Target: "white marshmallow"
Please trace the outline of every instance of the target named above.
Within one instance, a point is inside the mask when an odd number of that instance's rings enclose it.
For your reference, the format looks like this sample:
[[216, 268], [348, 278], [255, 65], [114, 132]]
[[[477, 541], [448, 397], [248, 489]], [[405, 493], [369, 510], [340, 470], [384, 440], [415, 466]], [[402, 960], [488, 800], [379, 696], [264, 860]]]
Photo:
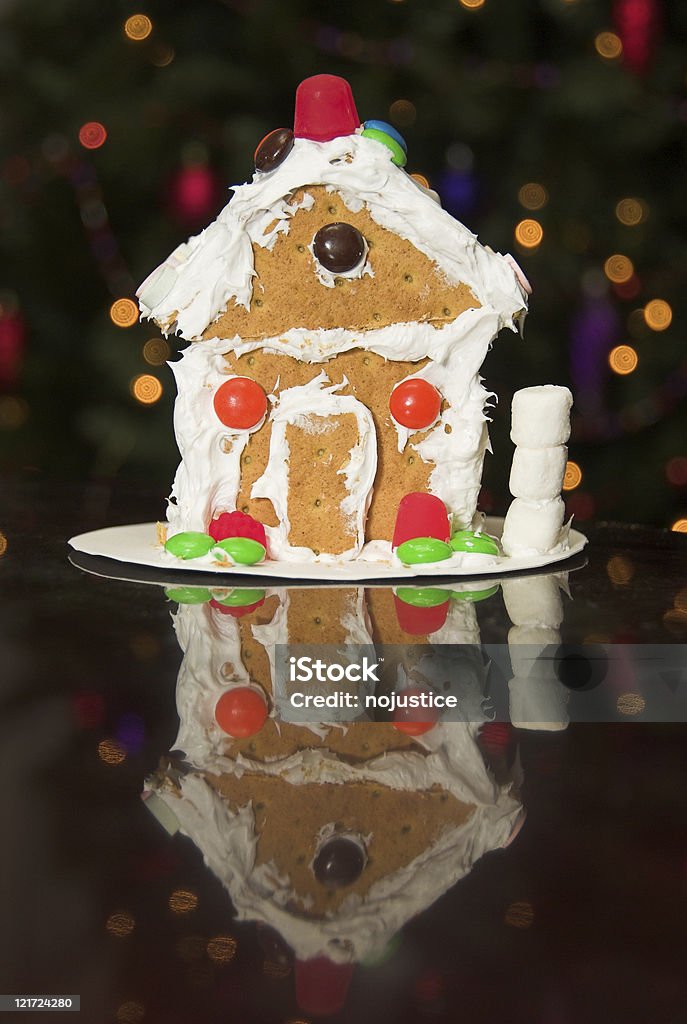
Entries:
[[527, 502], [519, 498], [514, 499], [506, 514], [502, 538], [502, 546], [505, 553], [511, 556], [535, 553], [543, 554], [551, 552], [559, 542], [565, 509], [563, 502], [559, 496], [551, 501], [536, 503]]
[[513, 677], [535, 678], [558, 682], [555, 670], [555, 657], [561, 638], [558, 630], [549, 627], [529, 626], [515, 626], [509, 631], [508, 638], [509, 652]]
[[[558, 628], [563, 620], [563, 608], [558, 579], [554, 574], [543, 576], [529, 576], [517, 578], [504, 578], [502, 588], [505, 605], [509, 617], [514, 626], [518, 626], [530, 624]], [[530, 641], [522, 640], [519, 642], [526, 643]]]
[[561, 731], [570, 723], [567, 709], [568, 691], [557, 680], [515, 677], [509, 681], [510, 715], [513, 727], [534, 730]]
[[534, 448], [519, 446], [515, 448], [511, 469], [509, 485], [512, 496], [533, 501], [552, 499], [560, 494], [564, 477], [568, 451], [564, 444], [550, 447]]
[[530, 448], [540, 448], [565, 444], [570, 437], [570, 412], [572, 405], [572, 394], [568, 388], [554, 385], [543, 385], [519, 390], [514, 394], [512, 404], [511, 439], [515, 444]]

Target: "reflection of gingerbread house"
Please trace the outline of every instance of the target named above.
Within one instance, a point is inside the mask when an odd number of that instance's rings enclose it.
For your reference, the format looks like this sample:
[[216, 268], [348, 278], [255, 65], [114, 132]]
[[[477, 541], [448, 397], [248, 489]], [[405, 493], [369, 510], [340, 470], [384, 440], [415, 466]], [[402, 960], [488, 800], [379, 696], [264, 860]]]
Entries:
[[443, 500], [457, 527], [470, 528], [475, 515], [484, 453], [488, 445], [486, 407], [489, 396], [478, 374], [490, 344], [503, 326], [512, 327], [526, 309], [526, 295], [511, 261], [481, 246], [473, 235], [441, 208], [435, 195], [404, 172], [402, 143], [392, 128], [371, 121], [361, 128], [349, 89], [340, 79], [320, 75], [299, 87], [295, 131], [272, 132], [258, 149], [254, 181], [240, 187], [214, 223], [175, 252], [143, 285], [139, 293], [143, 314], [192, 342], [174, 368], [178, 389], [174, 424], [182, 458], [169, 505], [171, 532], [204, 531], [221, 512], [241, 509], [266, 525], [271, 557], [296, 560], [356, 558], [366, 542], [380, 542], [366, 554], [387, 550], [400, 498], [411, 492], [431, 492]]
[[[226, 886], [239, 917], [273, 927], [294, 953], [299, 998], [306, 1013], [338, 1009], [339, 983], [358, 961], [379, 955], [404, 923], [431, 904], [470, 869], [482, 854], [506, 844], [521, 818], [521, 807], [510, 778], [497, 780], [487, 768], [477, 741], [479, 722], [438, 722], [423, 734], [409, 734], [390, 723], [362, 719], [342, 724], [295, 725], [275, 716], [274, 641], [297, 642], [316, 633], [342, 644], [393, 639], [398, 628], [391, 591], [351, 588], [248, 591], [249, 605], [223, 604], [230, 596], [219, 591], [204, 604], [180, 605], [174, 624], [184, 655], [176, 689], [180, 726], [174, 749], [184, 752], [185, 762], [167, 761], [147, 783], [147, 804], [173, 831], [178, 828], [195, 842], [209, 866]], [[233, 738], [219, 726], [216, 710], [224, 693], [255, 690], [269, 703], [270, 716], [249, 734]], [[475, 637], [474, 607], [456, 600], [449, 616], [455, 636]], [[477, 673], [465, 684], [477, 709], [484, 695], [484, 678]], [[313, 973], [321, 980], [325, 971], [326, 1001], [319, 985], [317, 1008], [308, 992]]]

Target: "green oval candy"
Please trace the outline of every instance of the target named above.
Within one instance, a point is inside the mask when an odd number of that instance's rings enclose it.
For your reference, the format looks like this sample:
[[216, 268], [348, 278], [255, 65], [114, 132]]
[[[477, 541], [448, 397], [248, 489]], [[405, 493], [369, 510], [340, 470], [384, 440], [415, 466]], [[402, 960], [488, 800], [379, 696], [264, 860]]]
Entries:
[[263, 560], [266, 555], [266, 549], [262, 544], [251, 538], [238, 536], [225, 538], [216, 545], [228, 554], [233, 561], [239, 564], [246, 565], [252, 565]]
[[203, 556], [209, 552], [215, 545], [214, 539], [206, 534], [194, 531], [188, 531], [171, 536], [165, 544], [165, 549], [170, 553], [185, 560]]
[[451, 592], [436, 588], [426, 588], [400, 587], [395, 590], [396, 596], [405, 603], [417, 607], [434, 607], [444, 603], [450, 598]]
[[450, 546], [446, 542], [430, 537], [411, 539], [399, 545], [396, 551], [397, 556], [403, 563], [408, 565], [437, 562], [450, 558], [453, 553]]
[[240, 588], [236, 588], [226, 597], [221, 599], [217, 599], [217, 603], [230, 607], [243, 607], [258, 603], [265, 598], [265, 591], [262, 589]]
[[478, 534], [469, 530], [461, 530], [453, 534], [449, 542], [452, 549], [457, 552], [480, 553], [492, 555], [500, 555], [499, 547], [497, 542], [494, 538], [487, 534], [482, 533]]
[[453, 591], [451, 595], [453, 599], [461, 600], [467, 602], [475, 603], [486, 599], [490, 597], [498, 591], [499, 585], [494, 586], [483, 590]]
[[369, 138], [379, 142], [387, 147], [392, 152], [392, 160], [394, 164], [400, 167], [404, 167], [407, 161], [407, 156], [402, 147], [387, 133], [375, 128], [365, 128], [362, 133], [363, 137]]
[[196, 587], [182, 587], [178, 588], [166, 588], [164, 592], [167, 598], [181, 604], [201, 604], [211, 600], [211, 595], [208, 589]]

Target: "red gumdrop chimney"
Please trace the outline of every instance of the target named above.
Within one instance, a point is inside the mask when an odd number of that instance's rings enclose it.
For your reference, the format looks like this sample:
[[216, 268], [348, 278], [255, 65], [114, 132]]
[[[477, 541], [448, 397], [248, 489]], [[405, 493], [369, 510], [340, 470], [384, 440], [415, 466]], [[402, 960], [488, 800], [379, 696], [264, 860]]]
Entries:
[[324, 955], [307, 961], [296, 960], [295, 967], [296, 997], [300, 1009], [308, 1015], [323, 1017], [337, 1013], [344, 1007], [355, 964], [335, 964]]
[[298, 87], [296, 93], [294, 128], [294, 137], [320, 142], [328, 141], [337, 137], [353, 134], [361, 124], [350, 85], [345, 79], [334, 75], [322, 74], [305, 79]]

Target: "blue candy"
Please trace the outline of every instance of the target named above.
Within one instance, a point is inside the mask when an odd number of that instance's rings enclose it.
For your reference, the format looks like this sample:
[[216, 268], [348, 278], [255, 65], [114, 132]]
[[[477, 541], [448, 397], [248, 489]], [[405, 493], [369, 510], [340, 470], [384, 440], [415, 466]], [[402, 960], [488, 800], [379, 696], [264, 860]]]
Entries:
[[381, 120], [375, 119], [364, 121], [363, 127], [373, 129], [384, 132], [396, 141], [401, 147], [407, 155], [407, 145], [401, 134], [390, 124]]

